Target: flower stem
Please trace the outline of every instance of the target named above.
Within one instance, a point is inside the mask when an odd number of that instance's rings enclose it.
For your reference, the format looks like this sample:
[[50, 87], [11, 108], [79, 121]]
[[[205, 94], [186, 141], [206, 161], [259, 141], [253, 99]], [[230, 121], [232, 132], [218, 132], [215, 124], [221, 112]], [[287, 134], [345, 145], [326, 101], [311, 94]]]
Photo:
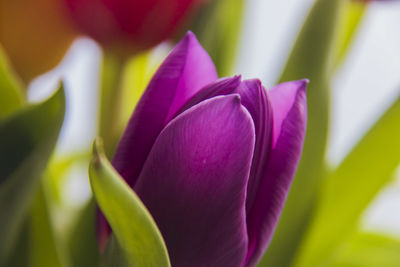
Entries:
[[98, 135], [102, 137], [104, 141], [104, 147], [106, 155], [110, 158], [112, 157], [121, 133], [120, 125], [120, 121], [122, 90], [123, 71], [125, 63], [125, 60], [120, 57], [106, 51], [103, 56], [101, 75], [101, 81], [99, 98], [99, 116]]

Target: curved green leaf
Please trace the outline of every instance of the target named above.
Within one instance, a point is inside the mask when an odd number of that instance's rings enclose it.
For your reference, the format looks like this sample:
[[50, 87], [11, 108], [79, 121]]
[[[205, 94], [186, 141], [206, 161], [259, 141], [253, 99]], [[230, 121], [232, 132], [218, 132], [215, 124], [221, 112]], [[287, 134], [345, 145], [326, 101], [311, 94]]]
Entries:
[[17, 242], [7, 262], [4, 266], [18, 266], [41, 267], [63, 267], [67, 266], [67, 260], [63, 255], [54, 233], [54, 228], [52, 224], [46, 195], [42, 184], [39, 188], [31, 206], [28, 216], [26, 216], [18, 237]]
[[9, 63], [5, 53], [0, 44], [0, 120], [4, 119], [7, 116], [21, 107], [24, 102], [24, 99], [21, 87], [9, 66]]
[[168, 255], [162, 236], [150, 214], [138, 197], [119, 175], [114, 169], [106, 158], [102, 150], [102, 146], [97, 139], [94, 145], [94, 156], [89, 168], [89, 176], [92, 189], [98, 204], [108, 221], [111, 227], [126, 260], [129, 266], [153, 266], [157, 267], [170, 266]]
[[0, 261], [0, 266], [29, 266], [29, 257], [30, 241], [29, 230], [30, 232], [29, 225], [29, 220], [25, 219], [18, 234], [16, 243], [12, 251], [6, 259]]
[[29, 267], [64, 267], [68, 265], [60, 250], [60, 247], [56, 240], [54, 233], [54, 229], [51, 223], [51, 219], [48, 204], [46, 200], [46, 196], [42, 185], [40, 186], [34, 200], [33, 205], [28, 218], [29, 230]]
[[326, 179], [321, 192], [318, 209], [310, 226], [308, 235], [303, 245], [297, 266], [313, 266], [327, 258], [334, 249], [354, 228], [364, 210], [377, 194], [391, 179], [400, 162], [400, 97], [395, 102], [355, 147], [334, 172]]
[[99, 110], [99, 119], [98, 131], [99, 135], [103, 137], [105, 141], [105, 146], [104, 148], [107, 156], [112, 158], [112, 156], [124, 129], [120, 127], [121, 114], [122, 110], [121, 108], [122, 98], [123, 72], [126, 61], [119, 56], [112, 53], [104, 53], [102, 59], [101, 80]]
[[123, 75], [121, 110], [121, 117], [120, 128], [124, 130], [133, 112], [135, 107], [146, 88], [153, 75], [156, 71], [158, 67], [161, 62], [161, 57], [156, 60], [154, 58], [151, 51], [150, 52], [142, 53], [131, 58], [126, 64]]
[[282, 267], [289, 266], [293, 259], [309, 220], [313, 208], [313, 204], [325, 170], [325, 153], [328, 135], [330, 100], [330, 92], [331, 76], [333, 68], [333, 60], [336, 55], [335, 46], [339, 22], [339, 17], [343, 4], [343, 0], [317, 0], [311, 10], [300, 32], [281, 77], [280, 81], [296, 80], [306, 78], [310, 80], [307, 90], [308, 120], [306, 137], [302, 157], [285, 206], [275, 234], [260, 266]]
[[4, 121], [0, 122], [0, 231], [0, 266], [2, 260], [6, 260], [7, 255], [15, 244], [15, 240], [26, 215], [34, 193], [38, 185], [42, 171], [45, 169], [48, 160], [55, 145], [63, 122], [65, 107], [65, 99], [63, 90], [61, 89], [45, 102], [35, 105], [30, 106], [16, 113], [9, 117]]
[[335, 64], [335, 68], [339, 66], [345, 58], [353, 40], [358, 28], [361, 23], [368, 5], [368, 1], [346, 1], [345, 4], [344, 12], [342, 12], [340, 22], [338, 43], [337, 50], [337, 56]]
[[328, 266], [332, 267], [398, 267], [400, 262], [400, 240], [390, 237], [373, 233], [358, 233], [352, 237], [352, 238], [341, 245], [340, 250], [332, 261]]
[[123, 267], [130, 266], [124, 254], [123, 250], [114, 235], [111, 235], [102, 258], [102, 265], [108, 267]]
[[91, 199], [81, 212], [79, 217], [70, 235], [70, 239], [68, 241], [68, 245], [70, 256], [71, 265], [75, 267], [93, 267], [98, 266], [99, 257], [97, 241], [95, 230], [96, 207], [94, 199]]

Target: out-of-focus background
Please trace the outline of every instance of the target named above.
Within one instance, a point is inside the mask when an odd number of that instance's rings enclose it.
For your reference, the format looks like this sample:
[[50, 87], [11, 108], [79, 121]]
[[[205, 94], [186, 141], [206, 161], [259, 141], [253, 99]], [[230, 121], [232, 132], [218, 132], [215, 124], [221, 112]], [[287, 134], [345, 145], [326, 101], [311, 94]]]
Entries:
[[[400, 1], [378, 1], [370, 5], [351, 46], [348, 55], [335, 76], [332, 91], [332, 104], [331, 123], [328, 153], [328, 160], [332, 166], [336, 166], [399, 94], [400, 86]], [[313, 0], [291, 0], [281, 1], [247, 0], [241, 39], [239, 45], [239, 53], [235, 66], [235, 73], [242, 74], [245, 79], [259, 77], [267, 88], [273, 86], [281, 72], [288, 54]], [[56, 153], [65, 154], [84, 148], [89, 148], [96, 132], [97, 118], [97, 90], [99, 82], [99, 67], [101, 59], [101, 50], [95, 42], [87, 38], [80, 38], [74, 42], [63, 60], [56, 69], [36, 79], [30, 84], [28, 94], [31, 101], [39, 101], [51, 93], [59, 79], [64, 79], [66, 84], [67, 104], [67, 113]], [[383, 190], [364, 214], [363, 227], [400, 237], [400, 168], [397, 179]], [[87, 166], [82, 165], [73, 169], [65, 190], [65, 198], [80, 204], [89, 198], [90, 190], [87, 181]], [[163, 44], [155, 48], [154, 60], [161, 60], [168, 52], [170, 48], [169, 44]]]

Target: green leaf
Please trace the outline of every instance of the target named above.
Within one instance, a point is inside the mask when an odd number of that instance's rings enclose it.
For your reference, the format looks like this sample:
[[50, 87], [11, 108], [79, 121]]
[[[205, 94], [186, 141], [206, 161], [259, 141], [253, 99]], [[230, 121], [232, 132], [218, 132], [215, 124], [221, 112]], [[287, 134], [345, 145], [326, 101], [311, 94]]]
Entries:
[[162, 57], [154, 59], [154, 52], [148, 51], [149, 52], [142, 53], [131, 58], [126, 64], [123, 75], [122, 95], [121, 108], [121, 118], [119, 128], [124, 130], [132, 114], [135, 107], [150, 81], [153, 75], [156, 71], [162, 61]]
[[104, 255], [102, 260], [103, 266], [112, 267], [125, 267], [130, 265], [127, 261], [122, 248], [121, 247], [114, 235], [111, 235], [106, 247]]
[[43, 186], [40, 186], [33, 203], [33, 206], [30, 212], [28, 221], [29, 225], [29, 257], [30, 267], [60, 267], [67, 266], [66, 260], [63, 256], [60, 250], [60, 247], [56, 240], [53, 227], [51, 221], [49, 209]]
[[368, 5], [368, 1], [346, 1], [344, 10], [341, 15], [339, 31], [339, 35], [337, 49], [337, 56], [335, 66], [338, 67], [342, 62], [346, 56], [349, 49], [359, 26], [363, 18]]
[[65, 204], [61, 195], [64, 189], [68, 172], [77, 164], [81, 164], [87, 167], [91, 158], [91, 153], [88, 149], [88, 151], [80, 151], [65, 155], [52, 157], [48, 163], [46, 171], [44, 175], [44, 179], [46, 191], [46, 195], [49, 199], [52, 205], [51, 207], [55, 207], [55, 209], [61, 209]]
[[[21, 229], [18, 234], [17, 240], [12, 252], [8, 257], [7, 259], [0, 261], [0, 266], [29, 266], [29, 253], [30, 245], [29, 220], [25, 219], [22, 225]], [[6, 264], [3, 264], [5, 260]]]
[[48, 205], [48, 201], [45, 192], [43, 182], [42, 184], [37, 192], [28, 215], [25, 219], [18, 238], [17, 244], [14, 249], [5, 266], [18, 266], [41, 267], [60, 267], [67, 266], [67, 260], [61, 252], [59, 243], [57, 241], [55, 236]]
[[8, 254], [14, 245], [20, 228], [28, 211], [29, 205], [32, 201], [35, 190], [38, 186], [41, 174], [44, 169], [56, 143], [63, 122], [65, 107], [65, 99], [63, 90], [61, 89], [45, 102], [35, 105], [30, 106], [14, 114], [0, 123], [0, 225], [0, 266], [2, 261], [6, 260]]
[[50, 160], [42, 181], [45, 191], [45, 196], [51, 212], [51, 217], [55, 219], [57, 242], [62, 244], [62, 253], [63, 259], [68, 257], [68, 263], [72, 266], [76, 267], [85, 266], [85, 267], [98, 266], [98, 251], [97, 240], [95, 232], [95, 204], [93, 199], [87, 203], [78, 207], [70, 204], [63, 193], [66, 185], [70, 177], [69, 172], [77, 167], [87, 167], [91, 158], [91, 151], [81, 151], [61, 156], [57, 155]]
[[395, 102], [355, 147], [339, 166], [326, 180], [321, 191], [318, 209], [303, 246], [297, 266], [315, 266], [314, 263], [319, 263], [329, 256], [333, 250], [354, 228], [364, 210], [377, 194], [391, 179], [400, 162], [400, 96]]
[[125, 61], [121, 61], [114, 55], [105, 53], [103, 61], [102, 82], [102, 100], [100, 113], [102, 114], [99, 130], [99, 134], [105, 141], [105, 149], [107, 157], [112, 157], [114, 151], [117, 144], [120, 139], [137, 103], [145, 90], [153, 75], [161, 63], [163, 58], [166, 54], [161, 57], [160, 55], [155, 56], [154, 50], [152, 50], [135, 55]]
[[5, 53], [0, 44], [0, 121], [10, 114], [18, 109], [23, 105], [24, 101], [23, 93], [22, 92], [21, 87], [16, 78], [13, 74], [11, 68], [9, 67], [9, 63]]
[[110, 225], [126, 260], [129, 266], [170, 266], [167, 250], [161, 235], [152, 217], [138, 197], [113, 168], [106, 158], [102, 150], [102, 146], [97, 139], [94, 145], [94, 157], [89, 168], [89, 175], [92, 189], [98, 204]]
[[227, 76], [231, 75], [235, 60], [241, 29], [245, 4], [245, 0], [215, 0], [209, 2], [208, 6], [202, 9], [197, 16], [193, 19], [194, 24], [189, 27], [196, 35], [199, 38], [200, 42], [208, 52], [213, 60], [220, 76]]
[[352, 237], [352, 238], [341, 245], [340, 249], [332, 262], [327, 266], [332, 267], [398, 267], [400, 262], [400, 240], [374, 233], [358, 233]]
[[105, 146], [104, 148], [107, 156], [111, 158], [120, 138], [123, 130], [119, 127], [121, 118], [121, 106], [122, 100], [123, 70], [126, 63], [125, 59], [123, 59], [118, 55], [108, 52], [103, 54], [102, 62], [100, 95], [99, 110], [99, 120], [98, 131], [99, 135], [103, 137], [105, 141]]
[[342, 0], [317, 0], [311, 10], [299, 34], [280, 79], [281, 82], [306, 78], [310, 80], [307, 90], [308, 113], [307, 132], [302, 157], [285, 206], [275, 234], [260, 266], [282, 267], [289, 266], [292, 260], [306, 228], [312, 211], [315, 198], [325, 170], [325, 153], [327, 141], [329, 120], [331, 75], [333, 68], [333, 59], [336, 51], [334, 46], [338, 28], [340, 12], [343, 4]]
[[78, 220], [75, 225], [68, 241], [69, 253], [70, 251], [71, 266], [78, 267], [93, 267], [98, 266], [99, 257], [97, 241], [95, 229], [96, 207], [94, 199], [91, 199], [87, 205], [83, 209], [80, 213]]

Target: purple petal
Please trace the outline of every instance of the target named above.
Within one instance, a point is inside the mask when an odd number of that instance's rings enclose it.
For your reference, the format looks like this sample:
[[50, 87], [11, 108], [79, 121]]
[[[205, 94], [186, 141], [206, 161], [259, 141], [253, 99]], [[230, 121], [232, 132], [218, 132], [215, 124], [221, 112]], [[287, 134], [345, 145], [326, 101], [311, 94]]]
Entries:
[[269, 94], [273, 112], [273, 147], [269, 156], [268, 163], [263, 171], [263, 177], [259, 185], [258, 192], [251, 211], [247, 218], [249, 239], [249, 249], [247, 257], [247, 266], [254, 266], [259, 260], [265, 251], [271, 239], [285, 201], [300, 158], [306, 129], [306, 90], [307, 80], [300, 80], [302, 81], [289, 82], [281, 84], [272, 89]]
[[250, 114], [240, 103], [240, 95], [216, 96], [187, 110], [171, 121], [158, 137], [145, 164], [142, 172], [134, 189], [147, 207], [158, 225], [168, 248], [172, 266], [243, 266], [247, 250], [247, 237], [245, 209], [246, 187], [250, 170], [255, 138], [254, 127]]
[[256, 141], [255, 148], [248, 185], [247, 192], [246, 209], [248, 215], [250, 211], [255, 199], [260, 181], [263, 177], [263, 166], [266, 165], [271, 147], [272, 131], [272, 111], [267, 94], [260, 80], [252, 79], [254, 80], [249, 80], [243, 81], [237, 89], [236, 92], [240, 94], [242, 105], [244, 105], [250, 113], [255, 125]]
[[233, 77], [228, 77], [222, 78], [206, 86], [199, 91], [189, 100], [186, 103], [177, 113], [178, 114], [182, 113], [185, 110], [207, 99], [217, 96], [222, 95], [226, 95], [230, 94], [235, 93], [237, 89], [241, 83], [241, 76], [235, 76]]
[[120, 142], [116, 151], [113, 161], [113, 165], [126, 181], [133, 187], [150, 150], [159, 133], [172, 118], [172, 117], [189, 99], [203, 87], [217, 79], [215, 68], [209, 56], [200, 45], [193, 33], [188, 32], [184, 38], [177, 45], [160, 67], [152, 79], [139, 102]]
[[[174, 114], [195, 94], [203, 87], [217, 79], [217, 75], [214, 64], [209, 56], [199, 43], [193, 33], [188, 32], [184, 38], [179, 42], [162, 64], [152, 79], [137, 106], [129, 122], [115, 153], [112, 163], [115, 168], [132, 188], [134, 186], [144, 163], [153, 144], [160, 132], [171, 119]], [[104, 247], [105, 243], [108, 238], [109, 228], [105, 219], [102, 215], [98, 217], [98, 231], [100, 247]]]
[[[282, 125], [284, 121], [291, 109], [298, 99], [296, 99], [299, 95], [304, 95], [303, 105], [307, 104], [306, 103], [305, 94], [306, 87], [308, 83], [308, 80], [301, 80], [297, 81], [289, 82], [282, 83], [278, 85], [271, 89], [269, 93], [273, 108], [274, 120], [274, 131], [273, 146], [275, 147], [282, 130]], [[305, 113], [303, 117], [306, 119], [306, 107], [302, 108]], [[306, 122], [304, 122], [305, 127]]]

